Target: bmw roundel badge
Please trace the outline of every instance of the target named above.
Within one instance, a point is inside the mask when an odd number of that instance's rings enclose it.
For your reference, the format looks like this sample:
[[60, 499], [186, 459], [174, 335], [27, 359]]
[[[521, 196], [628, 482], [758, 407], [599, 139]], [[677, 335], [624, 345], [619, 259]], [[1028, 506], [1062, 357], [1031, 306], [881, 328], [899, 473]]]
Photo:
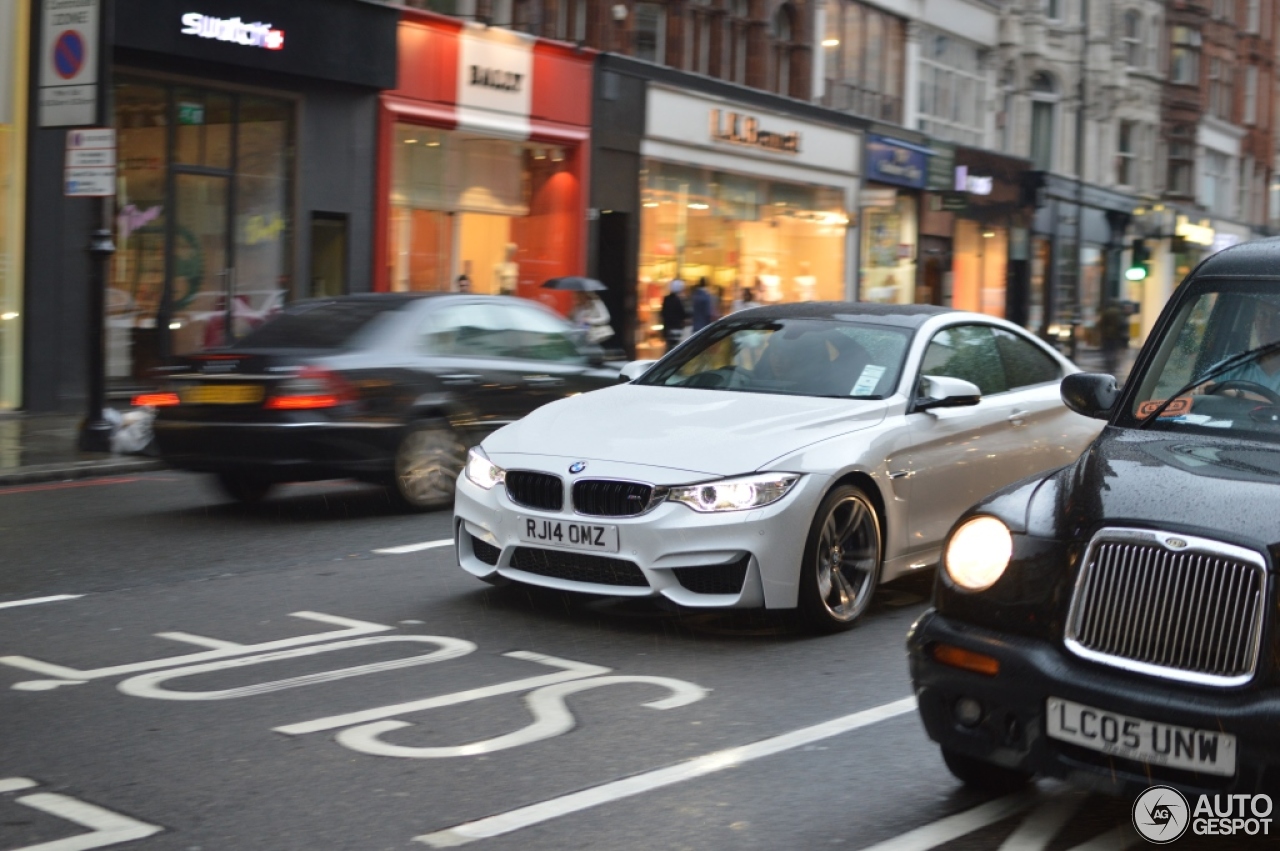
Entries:
[[576, 461], [570, 465], [568, 469], [571, 474], [576, 474], [581, 472], [587, 467], [587, 462], [583, 461]]

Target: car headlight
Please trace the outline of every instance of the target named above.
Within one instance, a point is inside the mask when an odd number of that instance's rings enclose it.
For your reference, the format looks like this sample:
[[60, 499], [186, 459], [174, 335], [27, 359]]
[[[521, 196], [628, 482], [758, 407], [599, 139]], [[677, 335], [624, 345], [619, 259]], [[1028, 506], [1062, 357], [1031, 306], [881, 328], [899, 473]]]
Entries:
[[800, 474], [775, 474], [771, 473], [748, 476], [695, 485], [669, 488], [667, 500], [682, 503], [699, 512], [714, 512], [742, 510], [763, 507], [779, 500], [786, 495], [800, 477]]
[[983, 515], [972, 518], [961, 525], [951, 537], [946, 546], [943, 562], [947, 574], [953, 582], [961, 588], [970, 591], [983, 591], [992, 586], [1004, 573], [1012, 557], [1012, 538], [1008, 527], [997, 518]]
[[484, 489], [488, 490], [505, 481], [505, 470], [491, 462], [480, 447], [474, 447], [469, 450], [465, 471], [465, 475], [471, 482]]

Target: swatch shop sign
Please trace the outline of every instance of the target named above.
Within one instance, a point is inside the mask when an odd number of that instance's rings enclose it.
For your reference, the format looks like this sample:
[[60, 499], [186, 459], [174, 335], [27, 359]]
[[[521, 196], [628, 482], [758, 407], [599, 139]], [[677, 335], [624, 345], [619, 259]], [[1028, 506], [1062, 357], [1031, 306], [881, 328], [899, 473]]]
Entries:
[[284, 31], [275, 27], [270, 23], [258, 22], [246, 22], [241, 17], [220, 18], [195, 12], [182, 14], [182, 35], [193, 36], [246, 46], [281, 51], [284, 46]]

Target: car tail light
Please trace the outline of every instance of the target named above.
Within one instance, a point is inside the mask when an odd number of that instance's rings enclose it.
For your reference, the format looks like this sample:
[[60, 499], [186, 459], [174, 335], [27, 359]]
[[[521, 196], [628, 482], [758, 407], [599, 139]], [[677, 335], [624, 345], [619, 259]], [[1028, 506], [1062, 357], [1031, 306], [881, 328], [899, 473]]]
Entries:
[[333, 408], [356, 400], [357, 394], [354, 388], [333, 371], [320, 367], [308, 366], [301, 369], [296, 375], [282, 383], [266, 401], [265, 408], [271, 410], [303, 410]]
[[151, 407], [163, 407], [176, 406], [180, 404], [180, 396], [175, 392], [154, 392], [136, 395], [131, 399], [131, 404], [136, 407], [150, 406]]

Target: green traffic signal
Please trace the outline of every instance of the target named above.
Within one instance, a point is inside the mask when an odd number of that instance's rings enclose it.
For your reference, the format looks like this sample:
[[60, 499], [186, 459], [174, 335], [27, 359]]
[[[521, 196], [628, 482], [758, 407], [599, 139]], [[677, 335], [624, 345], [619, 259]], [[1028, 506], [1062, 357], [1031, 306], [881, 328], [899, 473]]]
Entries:
[[1150, 253], [1143, 239], [1134, 239], [1132, 243], [1132, 256], [1130, 265], [1125, 274], [1125, 278], [1130, 281], [1142, 281], [1148, 277]]

